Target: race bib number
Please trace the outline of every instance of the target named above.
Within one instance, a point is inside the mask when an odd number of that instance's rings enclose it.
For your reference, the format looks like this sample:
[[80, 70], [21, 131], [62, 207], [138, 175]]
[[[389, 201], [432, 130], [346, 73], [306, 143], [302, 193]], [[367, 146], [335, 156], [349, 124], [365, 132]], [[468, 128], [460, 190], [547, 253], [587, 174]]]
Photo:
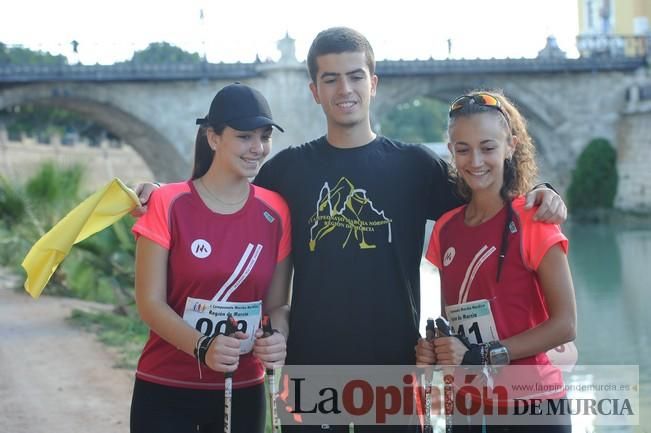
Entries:
[[468, 338], [471, 343], [477, 344], [499, 340], [499, 338], [490, 306], [489, 300], [483, 299], [466, 303], [446, 306], [446, 314], [452, 328], [457, 334], [464, 335]]
[[183, 316], [183, 320], [203, 334], [209, 336], [223, 334], [225, 333], [228, 314], [231, 314], [237, 320], [237, 330], [248, 334], [249, 338], [241, 341], [240, 353], [244, 354], [251, 351], [255, 338], [255, 333], [260, 322], [262, 310], [262, 301], [246, 302], [213, 302], [210, 300], [206, 300], [188, 297], [187, 299]]

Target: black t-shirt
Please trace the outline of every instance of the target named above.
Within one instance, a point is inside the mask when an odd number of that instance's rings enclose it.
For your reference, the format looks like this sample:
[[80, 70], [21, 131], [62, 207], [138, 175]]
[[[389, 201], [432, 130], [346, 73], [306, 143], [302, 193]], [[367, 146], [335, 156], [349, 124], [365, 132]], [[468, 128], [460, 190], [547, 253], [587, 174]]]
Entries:
[[414, 346], [417, 340], [420, 303], [419, 268], [424, 239], [425, 222], [460, 204], [448, 175], [448, 165], [422, 145], [403, 144], [379, 135], [375, 140], [361, 147], [346, 149], [334, 148], [324, 137], [297, 147], [291, 147], [280, 152], [263, 166], [255, 180], [255, 184], [278, 192], [287, 200], [291, 214], [294, 273], [287, 364], [413, 364]]

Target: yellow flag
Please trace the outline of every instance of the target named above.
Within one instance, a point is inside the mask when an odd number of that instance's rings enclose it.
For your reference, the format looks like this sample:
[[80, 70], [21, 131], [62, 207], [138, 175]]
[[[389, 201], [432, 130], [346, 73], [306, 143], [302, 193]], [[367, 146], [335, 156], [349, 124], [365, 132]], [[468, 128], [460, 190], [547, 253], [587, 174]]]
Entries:
[[38, 298], [54, 272], [69, 252], [73, 245], [79, 242], [111, 225], [139, 205], [138, 197], [118, 179], [116, 177], [106, 185], [86, 199], [71, 211], [48, 232], [35, 243], [23, 261], [22, 266], [28, 275], [24, 285], [26, 291], [34, 298]]

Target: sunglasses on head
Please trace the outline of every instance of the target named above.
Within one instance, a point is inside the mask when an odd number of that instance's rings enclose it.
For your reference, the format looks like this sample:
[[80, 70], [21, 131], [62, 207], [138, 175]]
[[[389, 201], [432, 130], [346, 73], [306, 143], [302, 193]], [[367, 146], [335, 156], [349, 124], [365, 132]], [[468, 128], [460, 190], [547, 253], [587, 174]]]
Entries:
[[487, 93], [479, 93], [472, 95], [463, 95], [454, 100], [450, 106], [449, 113], [449, 117], [453, 117], [453, 113], [469, 105], [475, 104], [481, 106], [490, 107], [496, 109], [503, 115], [509, 126], [510, 126], [509, 118], [503, 109], [499, 100], [493, 96]]

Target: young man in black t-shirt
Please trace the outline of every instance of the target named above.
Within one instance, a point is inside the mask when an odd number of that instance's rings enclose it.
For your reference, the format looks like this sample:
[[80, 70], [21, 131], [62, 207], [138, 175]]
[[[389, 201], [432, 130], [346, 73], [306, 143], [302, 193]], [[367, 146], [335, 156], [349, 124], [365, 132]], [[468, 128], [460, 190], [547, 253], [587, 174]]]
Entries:
[[[318, 34], [312, 44], [307, 59], [311, 80], [310, 89], [316, 102], [321, 105], [327, 119], [327, 135], [305, 144], [281, 151], [262, 167], [254, 183], [280, 193], [287, 200], [292, 216], [294, 275], [287, 362], [297, 364], [411, 364], [414, 360], [413, 346], [418, 338], [419, 288], [419, 270], [426, 220], [435, 220], [444, 212], [461, 204], [449, 175], [447, 164], [422, 145], [405, 144], [373, 133], [370, 124], [370, 102], [376, 91], [378, 80], [372, 48], [364, 36], [349, 28], [330, 28]], [[554, 222], [564, 219], [565, 207], [557, 194], [547, 189], [535, 190], [543, 202], [537, 214]]]
[[[426, 219], [435, 220], [443, 213], [461, 204], [449, 175], [447, 164], [423, 146], [405, 144], [375, 134], [370, 127], [370, 102], [377, 89], [378, 77], [374, 74], [375, 64], [372, 48], [364, 36], [350, 28], [330, 28], [318, 34], [311, 47], [307, 59], [311, 79], [310, 88], [316, 102], [321, 105], [327, 120], [327, 135], [305, 144], [283, 150], [264, 165], [255, 180], [256, 184], [280, 193], [287, 201], [291, 213], [292, 227], [294, 274], [286, 363], [300, 365], [318, 364], [413, 365], [415, 360], [413, 348], [419, 337], [420, 285], [419, 269], [423, 245]], [[540, 198], [550, 202], [540, 208], [541, 217], [551, 208], [554, 217], [564, 218], [564, 205], [552, 190], [539, 191]], [[386, 427], [356, 426], [356, 431], [399, 431], [397, 426]], [[320, 426], [310, 428], [320, 432]], [[312, 431], [303, 427], [299, 431]]]

